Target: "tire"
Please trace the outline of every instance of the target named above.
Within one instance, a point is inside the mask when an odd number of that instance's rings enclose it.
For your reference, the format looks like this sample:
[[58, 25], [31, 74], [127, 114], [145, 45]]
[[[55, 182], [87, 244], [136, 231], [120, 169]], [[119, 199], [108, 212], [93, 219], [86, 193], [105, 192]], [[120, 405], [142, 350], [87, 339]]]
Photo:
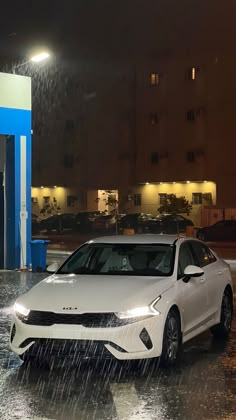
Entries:
[[182, 341], [181, 328], [179, 316], [177, 312], [173, 309], [171, 309], [167, 317], [165, 324], [163, 336], [163, 342], [162, 353], [160, 359], [161, 366], [166, 367], [171, 367], [175, 365], [177, 361], [180, 354]]
[[216, 325], [211, 328], [211, 331], [214, 336], [214, 337], [222, 339], [228, 339], [229, 336], [231, 331], [231, 326], [233, 315], [233, 301], [232, 296], [229, 290], [227, 288], [224, 292], [222, 300], [221, 309], [221, 316], [220, 323]]

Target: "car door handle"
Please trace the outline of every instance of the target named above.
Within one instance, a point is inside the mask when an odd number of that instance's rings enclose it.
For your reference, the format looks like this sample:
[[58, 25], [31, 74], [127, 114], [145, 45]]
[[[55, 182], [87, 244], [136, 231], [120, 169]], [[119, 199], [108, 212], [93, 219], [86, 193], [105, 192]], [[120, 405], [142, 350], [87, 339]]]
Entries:
[[219, 275], [220, 275], [224, 272], [221, 270], [220, 270], [216, 273]]

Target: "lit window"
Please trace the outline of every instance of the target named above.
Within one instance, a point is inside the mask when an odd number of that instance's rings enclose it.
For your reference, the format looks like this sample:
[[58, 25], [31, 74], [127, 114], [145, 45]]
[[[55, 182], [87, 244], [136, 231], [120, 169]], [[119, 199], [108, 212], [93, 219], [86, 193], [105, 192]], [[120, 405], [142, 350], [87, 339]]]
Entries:
[[192, 193], [192, 201], [193, 205], [197, 205], [202, 204], [202, 193]]
[[159, 77], [158, 73], [151, 73], [150, 78], [150, 84], [153, 86], [158, 85], [159, 81]]
[[200, 72], [200, 68], [198, 67], [192, 67], [188, 69], [188, 79], [194, 81], [196, 80]]
[[134, 206], [141, 206], [141, 200], [142, 202], [141, 198], [141, 194], [139, 193], [135, 194], [134, 195]]

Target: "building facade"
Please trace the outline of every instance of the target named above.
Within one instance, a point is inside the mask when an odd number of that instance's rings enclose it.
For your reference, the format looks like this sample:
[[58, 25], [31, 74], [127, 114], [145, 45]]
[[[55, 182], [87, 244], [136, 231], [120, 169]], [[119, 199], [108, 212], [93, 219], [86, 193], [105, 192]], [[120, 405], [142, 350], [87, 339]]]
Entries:
[[222, 52], [217, 54], [192, 54], [165, 55], [149, 60], [139, 60], [135, 62], [95, 62], [77, 63], [69, 68], [61, 69], [60, 76], [51, 74], [53, 82], [47, 87], [48, 107], [36, 104], [39, 111], [34, 120], [33, 151], [33, 187], [32, 196], [38, 211], [43, 206], [45, 199], [58, 197], [62, 211], [75, 211], [97, 208], [99, 191], [109, 189], [118, 191], [124, 211], [140, 211], [156, 214], [165, 194], [183, 195], [193, 203], [192, 217], [196, 223], [200, 223], [199, 213], [201, 205], [236, 208], [236, 192], [234, 185], [236, 180], [235, 157], [235, 117], [236, 105], [235, 101], [236, 83], [234, 76], [236, 65], [235, 57], [229, 53]]

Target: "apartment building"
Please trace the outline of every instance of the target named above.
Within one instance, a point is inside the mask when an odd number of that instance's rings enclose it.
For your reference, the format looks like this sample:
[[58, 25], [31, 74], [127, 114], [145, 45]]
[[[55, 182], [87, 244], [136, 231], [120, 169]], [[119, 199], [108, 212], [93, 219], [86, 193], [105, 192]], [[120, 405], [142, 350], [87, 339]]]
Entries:
[[78, 63], [69, 69], [62, 69], [60, 76], [55, 78], [57, 82], [51, 85], [48, 94], [50, 103], [48, 110], [37, 104], [40, 111], [34, 120], [33, 151], [33, 179], [32, 202], [36, 212], [43, 206], [44, 202], [56, 198], [63, 211], [77, 211], [104, 207], [102, 191], [111, 189], [122, 198], [121, 202], [124, 211], [142, 211], [155, 214], [166, 194], [183, 195], [193, 203], [192, 216], [197, 224], [201, 206], [236, 207], [236, 190], [234, 186], [236, 180], [235, 157], [235, 117], [236, 105], [235, 101], [236, 83], [234, 76], [236, 69], [235, 57], [229, 53], [217, 53], [163, 55], [149, 60], [138, 60], [134, 62], [94, 62]]

